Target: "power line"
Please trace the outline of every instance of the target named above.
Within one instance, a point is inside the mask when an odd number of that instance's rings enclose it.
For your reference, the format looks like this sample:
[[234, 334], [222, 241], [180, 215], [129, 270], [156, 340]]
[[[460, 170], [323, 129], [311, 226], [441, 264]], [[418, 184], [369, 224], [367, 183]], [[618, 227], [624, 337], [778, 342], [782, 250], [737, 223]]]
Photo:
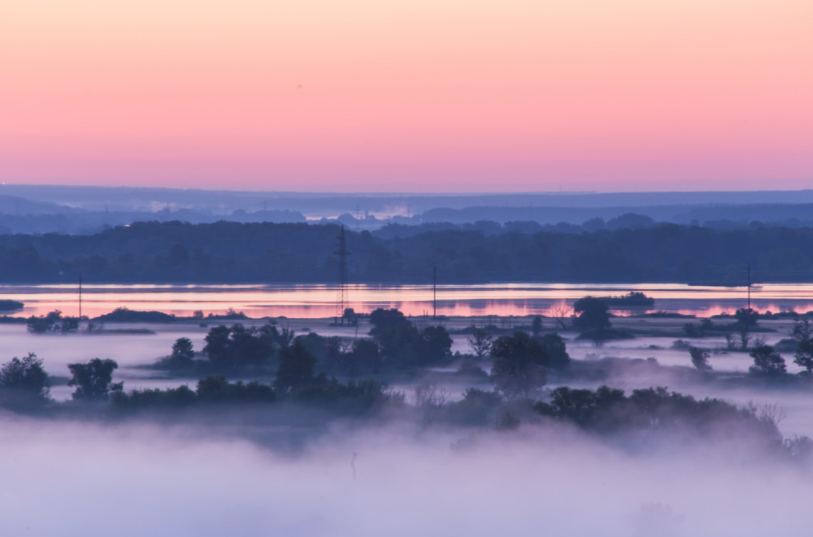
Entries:
[[747, 307], [749, 311], [751, 308], [751, 265], [748, 261], [747, 268], [747, 296], [748, 294], [747, 303]]
[[437, 266], [433, 264], [433, 319], [437, 319]]
[[341, 319], [342, 325], [344, 322], [344, 313], [348, 303], [347, 280], [347, 256], [352, 254], [346, 247], [346, 240], [344, 226], [342, 226], [340, 234], [336, 237], [339, 241], [339, 249], [333, 253], [339, 256], [338, 277], [336, 311], [336, 320]]

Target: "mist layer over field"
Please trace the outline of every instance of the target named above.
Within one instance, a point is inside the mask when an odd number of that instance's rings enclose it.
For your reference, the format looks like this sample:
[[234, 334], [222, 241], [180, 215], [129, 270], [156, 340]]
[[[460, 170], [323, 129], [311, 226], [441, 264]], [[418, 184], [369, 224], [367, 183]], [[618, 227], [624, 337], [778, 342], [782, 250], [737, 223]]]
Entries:
[[642, 449], [607, 444], [558, 426], [530, 425], [513, 432], [431, 432], [405, 425], [373, 430], [334, 429], [296, 455], [278, 453], [272, 447], [243, 440], [241, 435], [219, 436], [201, 428], [156, 426], [130, 423], [109, 427], [74, 422], [30, 421], [5, 415], [0, 434], [0, 511], [5, 535], [39, 535], [314, 536], [355, 535], [361, 536], [538, 535], [578, 536], [721, 536], [809, 535], [808, 504], [813, 488], [813, 476], [801, 465], [765, 455], [743, 442], [710, 444], [677, 437]]

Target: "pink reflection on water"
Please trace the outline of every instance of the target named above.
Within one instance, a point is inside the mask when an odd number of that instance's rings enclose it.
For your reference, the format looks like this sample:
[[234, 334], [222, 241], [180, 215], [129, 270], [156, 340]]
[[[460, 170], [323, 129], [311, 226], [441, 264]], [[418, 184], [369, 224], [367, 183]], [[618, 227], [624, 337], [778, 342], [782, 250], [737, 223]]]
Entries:
[[[328, 285], [185, 285], [85, 285], [83, 296], [83, 314], [96, 317], [122, 306], [135, 310], [155, 310], [186, 317], [198, 310], [219, 315], [231, 307], [252, 317], [272, 317], [327, 318], [335, 315], [336, 289]], [[563, 303], [571, 303], [582, 296], [616, 296], [632, 291], [641, 291], [657, 300], [652, 311], [660, 310], [706, 316], [733, 312], [746, 305], [745, 288], [715, 287], [695, 287], [679, 284], [597, 285], [510, 283], [463, 286], [439, 286], [438, 291], [438, 314], [450, 316], [501, 316], [554, 315], [552, 308]], [[397, 308], [411, 316], [430, 315], [433, 310], [431, 286], [350, 285], [350, 306], [362, 314], [378, 308]], [[2, 298], [23, 301], [26, 305], [24, 310], [11, 313], [16, 316], [42, 315], [57, 308], [69, 316], [78, 314], [78, 293], [75, 285], [51, 285], [47, 286], [0, 286]], [[760, 312], [805, 311], [813, 310], [813, 284], [766, 284], [752, 290], [752, 307]], [[616, 312], [621, 316], [631, 312]]]

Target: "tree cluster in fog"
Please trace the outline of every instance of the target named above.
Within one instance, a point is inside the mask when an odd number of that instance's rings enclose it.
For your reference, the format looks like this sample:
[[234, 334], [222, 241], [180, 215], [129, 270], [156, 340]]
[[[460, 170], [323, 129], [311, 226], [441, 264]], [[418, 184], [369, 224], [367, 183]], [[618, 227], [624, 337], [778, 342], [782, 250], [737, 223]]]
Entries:
[[22, 359], [15, 357], [0, 368], [0, 406], [15, 410], [24, 410], [40, 408], [49, 402], [50, 381], [43, 367], [43, 362], [34, 353], [30, 353]]

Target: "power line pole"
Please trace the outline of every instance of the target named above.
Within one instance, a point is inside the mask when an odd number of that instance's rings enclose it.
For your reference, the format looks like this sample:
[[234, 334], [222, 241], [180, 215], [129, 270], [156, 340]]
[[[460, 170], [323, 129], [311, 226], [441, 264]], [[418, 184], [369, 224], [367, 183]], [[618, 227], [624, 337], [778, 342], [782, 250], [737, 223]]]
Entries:
[[80, 272], [78, 280], [78, 297], [79, 315], [79, 319], [81, 322], [82, 314], [82, 276]]
[[436, 319], [437, 315], [437, 272], [436, 265], [433, 265], [433, 319]]
[[336, 237], [339, 241], [339, 249], [334, 254], [339, 256], [338, 279], [336, 309], [336, 320], [341, 319], [342, 324], [344, 324], [344, 313], [348, 303], [347, 280], [347, 256], [352, 254], [347, 250], [344, 226], [342, 226], [340, 234]]
[[750, 261], [747, 265], [747, 305], [749, 311], [751, 308], [751, 272]]

